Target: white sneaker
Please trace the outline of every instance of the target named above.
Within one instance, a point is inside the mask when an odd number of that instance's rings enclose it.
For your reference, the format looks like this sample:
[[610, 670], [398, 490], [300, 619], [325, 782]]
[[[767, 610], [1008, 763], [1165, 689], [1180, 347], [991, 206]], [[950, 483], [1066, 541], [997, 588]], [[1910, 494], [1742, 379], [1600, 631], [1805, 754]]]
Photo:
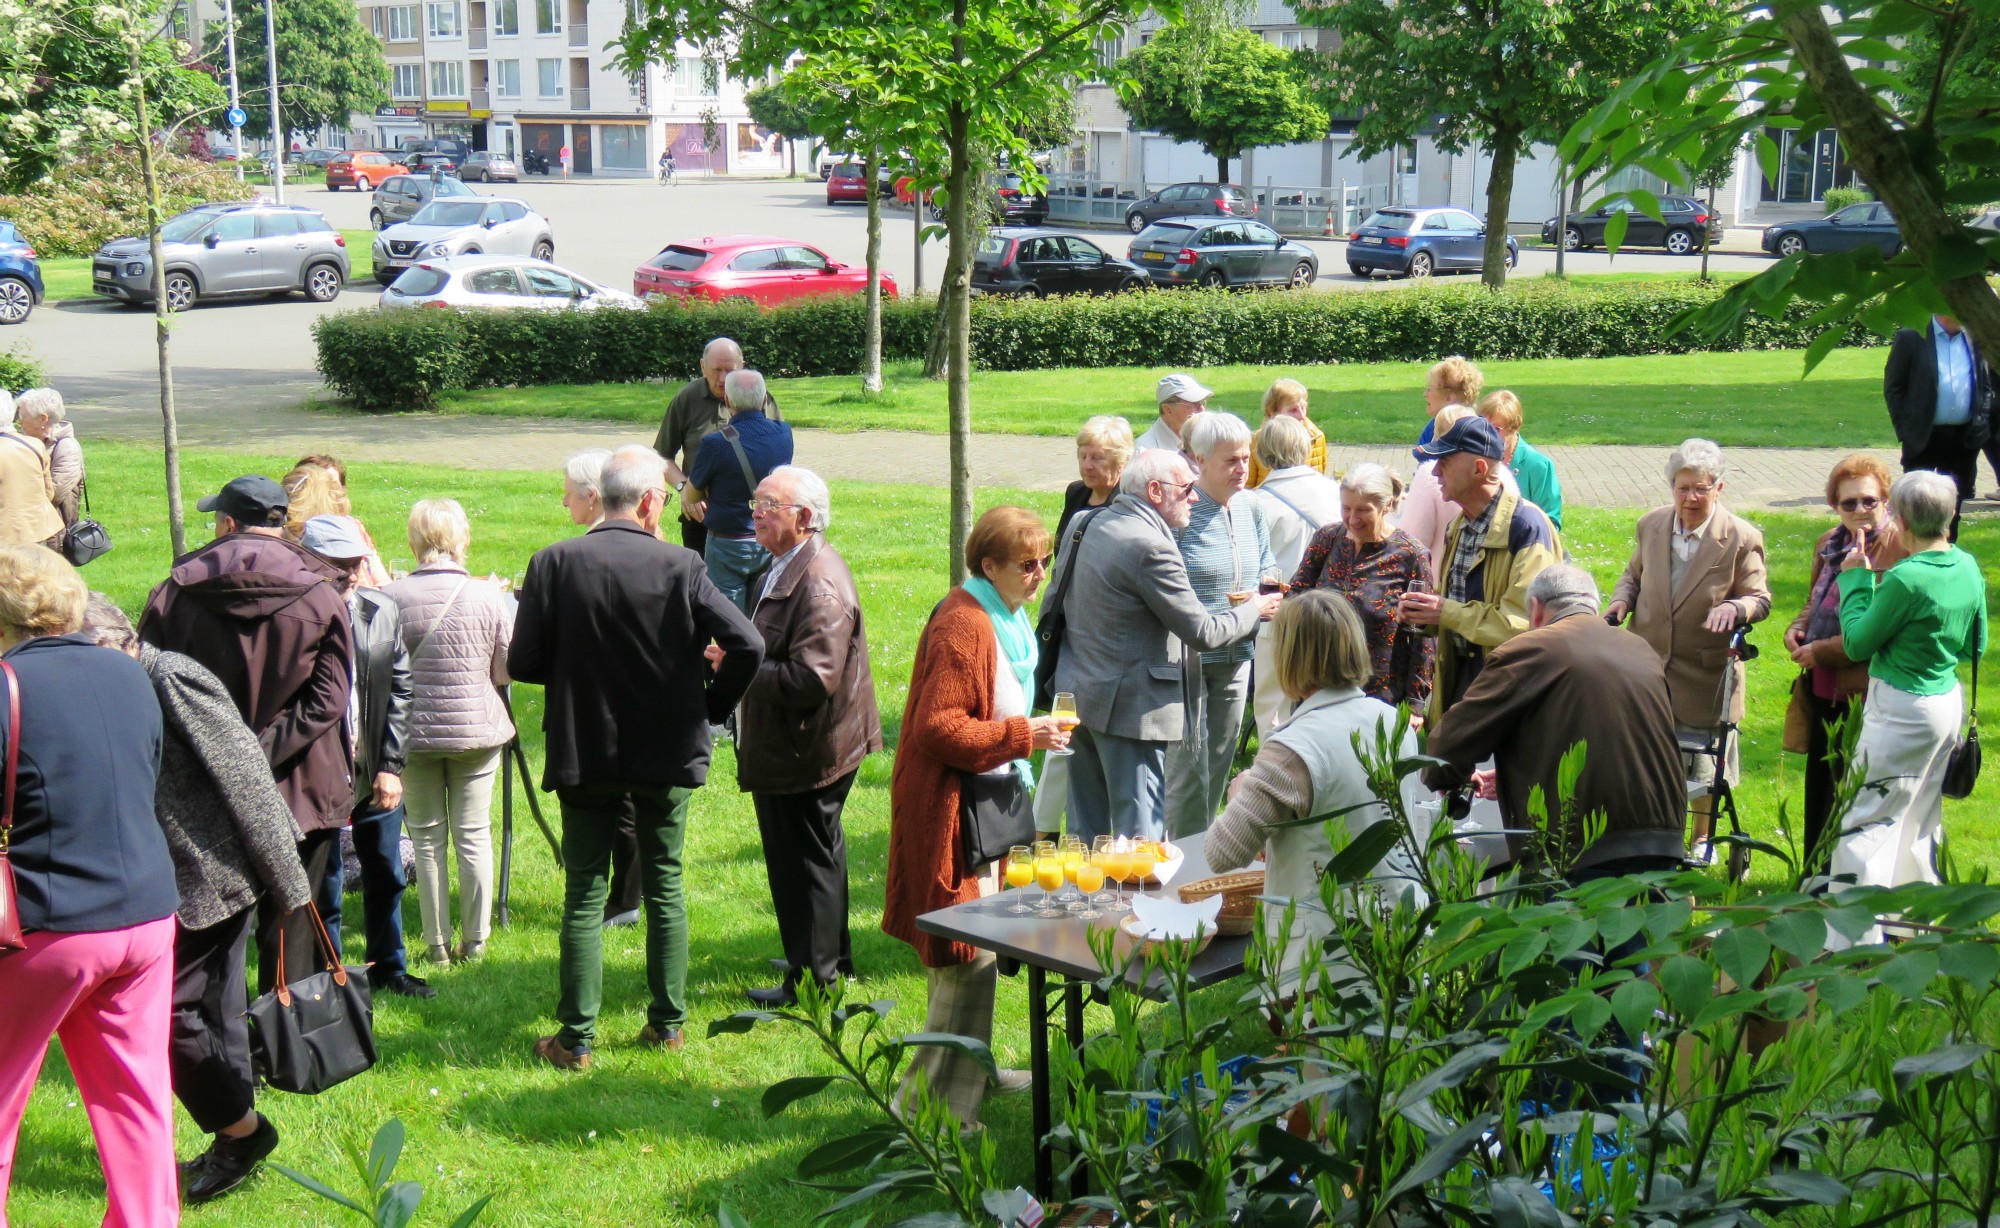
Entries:
[[1695, 841], [1686, 859], [1690, 865], [1707, 866], [1713, 865], [1715, 859], [1713, 847], [1710, 841], [1706, 839]]
[[1030, 1071], [1011, 1068], [1001, 1068], [995, 1079], [991, 1080], [991, 1094], [1004, 1096], [1027, 1092], [1032, 1086], [1032, 1077]]
[[612, 928], [632, 926], [639, 924], [641, 917], [640, 910], [635, 909], [618, 913], [606, 919], [603, 924], [605, 928]]

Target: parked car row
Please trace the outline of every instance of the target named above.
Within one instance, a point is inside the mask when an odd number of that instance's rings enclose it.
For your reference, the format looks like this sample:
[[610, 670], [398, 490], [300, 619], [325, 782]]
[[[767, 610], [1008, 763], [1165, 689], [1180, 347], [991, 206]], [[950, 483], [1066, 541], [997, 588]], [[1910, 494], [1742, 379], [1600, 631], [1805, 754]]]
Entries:
[[372, 252], [375, 278], [386, 287], [404, 270], [423, 260], [462, 255], [513, 254], [548, 262], [555, 254], [551, 224], [519, 199], [482, 197], [470, 199], [435, 199], [407, 221], [388, 226], [375, 239]]
[[1627, 200], [1606, 203], [1588, 211], [1548, 219], [1541, 226], [1542, 241], [1555, 244], [1557, 227], [1562, 226], [1564, 246], [1571, 251], [1603, 245], [1610, 220], [1621, 213], [1629, 219], [1622, 247], [1657, 246], [1676, 256], [1698, 252], [1704, 231], [1712, 242], [1722, 239], [1724, 230], [1721, 218], [1696, 199], [1668, 195], [1659, 199], [1661, 216], [1655, 219]]
[[[1419, 277], [1448, 272], [1483, 271], [1486, 231], [1484, 222], [1465, 210], [1446, 207], [1396, 207], [1375, 210], [1349, 237], [1345, 257], [1351, 274], [1368, 278], [1378, 271]], [[1516, 267], [1519, 256], [1518, 243], [1511, 234], [1505, 239], [1507, 267]]]

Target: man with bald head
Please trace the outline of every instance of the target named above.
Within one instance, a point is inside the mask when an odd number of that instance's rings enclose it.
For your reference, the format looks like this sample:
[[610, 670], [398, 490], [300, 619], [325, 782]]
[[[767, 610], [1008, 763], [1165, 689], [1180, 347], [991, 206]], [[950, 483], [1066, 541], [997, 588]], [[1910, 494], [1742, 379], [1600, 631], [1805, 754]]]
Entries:
[[[705, 525], [706, 501], [687, 492], [687, 470], [691, 467], [696, 446], [706, 434], [719, 430], [730, 415], [724, 393], [724, 378], [747, 365], [740, 345], [731, 338], [717, 337], [704, 346], [699, 375], [684, 386], [670, 401], [653, 447], [666, 461], [667, 480], [681, 495], [679, 518], [682, 543], [688, 548], [705, 555], [707, 532]], [[763, 413], [773, 421], [782, 421], [782, 413], [767, 391]]]

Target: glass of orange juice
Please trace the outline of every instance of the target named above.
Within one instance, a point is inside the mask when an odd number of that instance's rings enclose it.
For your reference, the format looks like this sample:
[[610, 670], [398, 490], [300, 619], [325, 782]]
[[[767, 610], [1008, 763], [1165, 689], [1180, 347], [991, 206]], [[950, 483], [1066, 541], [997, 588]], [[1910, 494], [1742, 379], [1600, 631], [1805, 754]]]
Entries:
[[1077, 877], [1079, 869], [1089, 858], [1089, 848], [1079, 837], [1069, 836], [1064, 839], [1061, 853], [1065, 875], [1066, 885], [1059, 898], [1069, 912], [1078, 912], [1081, 907], [1080, 898], [1077, 892]]
[[1106, 892], [1093, 903], [1117, 912], [1118, 893], [1116, 883], [1119, 858], [1116, 851], [1117, 838], [1110, 835], [1100, 835], [1093, 840], [1090, 860], [1104, 872]]
[[1057, 904], [1053, 892], [1065, 884], [1065, 875], [1063, 861], [1059, 853], [1052, 850], [1045, 854], [1038, 849], [1033, 862], [1034, 880], [1036, 885], [1042, 889], [1043, 894], [1037, 916], [1043, 918], [1058, 918], [1066, 915], [1064, 909]]
[[1159, 857], [1155, 847], [1151, 842], [1135, 841], [1132, 854], [1130, 879], [1133, 883], [1136, 890], [1153, 872], [1159, 861]]
[[[1004, 879], [1008, 887], [1018, 892], [1034, 882], [1033, 853], [1031, 847], [1026, 845], [1018, 845], [1010, 848], [1004, 868]], [[1016, 894], [1014, 901], [1005, 911], [1018, 915], [1025, 915], [1035, 911], [1034, 907], [1026, 903], [1024, 894]]]
[[1077, 866], [1074, 886], [1082, 893], [1079, 901], [1071, 904], [1070, 909], [1073, 915], [1086, 919], [1093, 919], [1103, 915], [1096, 906], [1100, 902], [1098, 898], [1105, 885], [1105, 872], [1101, 864], [1088, 857]]

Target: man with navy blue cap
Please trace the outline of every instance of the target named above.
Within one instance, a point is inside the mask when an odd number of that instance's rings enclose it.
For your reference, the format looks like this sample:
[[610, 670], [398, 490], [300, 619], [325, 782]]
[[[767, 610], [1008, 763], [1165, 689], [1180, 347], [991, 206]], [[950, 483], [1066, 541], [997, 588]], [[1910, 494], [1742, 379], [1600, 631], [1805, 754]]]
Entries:
[[1427, 719], [1432, 726], [1464, 694], [1484, 663], [1486, 653], [1529, 629], [1528, 586], [1538, 573], [1564, 557], [1557, 531], [1543, 512], [1501, 481], [1506, 446], [1494, 425], [1475, 416], [1459, 421], [1442, 435], [1413, 450], [1417, 461], [1434, 460], [1443, 495], [1463, 510], [1448, 528], [1443, 553], [1435, 562], [1438, 593], [1405, 592], [1398, 610], [1401, 620], [1439, 638], [1435, 683]]

